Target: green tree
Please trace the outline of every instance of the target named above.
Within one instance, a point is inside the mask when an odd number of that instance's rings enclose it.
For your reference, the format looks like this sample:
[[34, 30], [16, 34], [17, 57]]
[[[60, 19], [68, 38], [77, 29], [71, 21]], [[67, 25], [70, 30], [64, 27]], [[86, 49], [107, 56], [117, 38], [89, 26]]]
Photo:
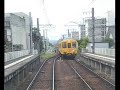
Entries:
[[39, 33], [36, 27], [34, 27], [32, 33], [32, 38], [34, 45], [34, 49], [36, 49], [40, 52], [39, 53], [42, 51], [43, 47], [43, 40], [41, 39], [43, 39], [40, 33], [40, 31]]
[[114, 42], [112, 38], [105, 38], [103, 41], [103, 42], [108, 43], [109, 43], [109, 48], [113, 46], [114, 44]]
[[53, 48], [53, 44], [49, 42], [49, 46], [52, 46]]
[[88, 37], [84, 37], [86, 38], [82, 38], [81, 40], [77, 40], [78, 42], [78, 49], [81, 51], [82, 48], [86, 48], [87, 45], [89, 41]]

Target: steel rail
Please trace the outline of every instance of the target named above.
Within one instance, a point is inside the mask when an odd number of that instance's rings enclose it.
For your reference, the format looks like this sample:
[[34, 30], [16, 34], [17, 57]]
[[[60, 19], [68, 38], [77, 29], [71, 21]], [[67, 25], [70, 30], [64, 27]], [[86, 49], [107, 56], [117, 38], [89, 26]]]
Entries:
[[52, 83], [52, 90], [55, 90], [55, 63], [56, 59], [60, 57], [61, 56], [59, 56], [55, 58], [53, 64], [53, 69], [52, 78], [53, 76]]
[[26, 90], [30, 90], [30, 89], [34, 82], [40, 71], [48, 59], [46, 59], [41, 66], [38, 71], [35, 75], [30, 84], [29, 85]]
[[54, 81], [56, 80], [54, 80], [55, 76], [54, 73], [55, 75], [54, 69], [55, 71], [55, 60], [57, 59], [54, 59], [53, 65], [53, 69], [52, 78], [53, 76], [52, 83], [52, 90], [54, 90], [55, 85]]
[[82, 64], [78, 61], [75, 62], [78, 62], [80, 64], [93, 73], [105, 81], [115, 87], [115, 85], [106, 79], [96, 73], [84, 65]]
[[93, 90], [89, 85], [82, 77], [75, 69], [76, 68], [73, 68], [70, 64], [70, 66], [75, 72], [79, 77], [81, 80], [82, 78], [82, 80], [87, 86], [90, 90]]

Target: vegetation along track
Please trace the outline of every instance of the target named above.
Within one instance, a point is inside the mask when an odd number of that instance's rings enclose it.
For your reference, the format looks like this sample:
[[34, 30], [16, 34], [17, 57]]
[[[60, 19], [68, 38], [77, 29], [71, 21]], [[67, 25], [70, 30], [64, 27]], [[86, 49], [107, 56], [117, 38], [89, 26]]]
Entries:
[[78, 77], [72, 69], [67, 65], [66, 60], [57, 60], [55, 66], [55, 90], [89, 90], [89, 89], [84, 83], [81, 79], [78, 78]]
[[44, 62], [39, 70], [35, 76], [30, 84], [26, 90], [51, 90], [52, 88], [52, 68], [54, 60], [55, 60], [59, 57], [57, 56], [54, 58], [52, 58], [48, 60], [44, 61]]
[[74, 70], [75, 71], [84, 79], [84, 80], [91, 88], [93, 90], [115, 90], [115, 86], [109, 83], [102, 79], [94, 73], [87, 69], [88, 68], [83, 67], [83, 65], [82, 65], [77, 62], [73, 60], [68, 60], [66, 61]]

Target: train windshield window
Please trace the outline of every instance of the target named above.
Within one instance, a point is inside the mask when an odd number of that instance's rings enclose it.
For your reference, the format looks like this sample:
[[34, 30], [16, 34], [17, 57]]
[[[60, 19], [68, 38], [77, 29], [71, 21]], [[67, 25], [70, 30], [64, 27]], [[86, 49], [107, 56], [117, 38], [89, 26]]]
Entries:
[[68, 48], [71, 48], [71, 43], [68, 43]]
[[66, 43], [64, 41], [62, 44], [62, 48], [66, 48]]
[[76, 48], [76, 42], [73, 42], [72, 44], [72, 48]]

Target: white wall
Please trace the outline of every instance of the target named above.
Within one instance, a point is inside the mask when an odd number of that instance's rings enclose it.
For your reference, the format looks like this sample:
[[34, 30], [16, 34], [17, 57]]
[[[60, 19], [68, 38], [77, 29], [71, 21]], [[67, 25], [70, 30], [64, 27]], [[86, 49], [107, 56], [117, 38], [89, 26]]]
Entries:
[[111, 10], [112, 11], [108, 11], [108, 13], [107, 24], [108, 26], [113, 25], [115, 25], [115, 12]]
[[[6, 62], [20, 57], [27, 55], [29, 55], [29, 50], [23, 50], [21, 51], [17, 51], [4, 53], [4, 62]], [[37, 50], [33, 50], [33, 55], [38, 54], [38, 51]]]
[[[115, 57], [115, 49], [103, 48], [95, 48], [95, 54], [97, 54], [109, 56]], [[87, 48], [87, 50], [85, 49], [82, 50], [83, 53], [86, 52], [92, 53], [92, 49], [91, 48]]]
[[27, 45], [26, 32], [25, 23], [25, 19], [18, 16], [14, 14], [11, 14], [10, 19], [11, 28], [12, 34], [12, 41], [13, 45], [20, 44], [24, 45], [23, 46], [23, 49], [27, 49]]
[[22, 12], [18, 12], [14, 14], [21, 17], [24, 17], [25, 21], [25, 26], [26, 34], [26, 38], [27, 42], [26, 40], [27, 44], [27, 49], [30, 49], [30, 38], [29, 34], [30, 32], [30, 28], [29, 23], [30, 25], [29, 15], [26, 14]]
[[[107, 43], [95, 43], [95, 48], [109, 48], [109, 44]], [[88, 43], [87, 48], [91, 48], [92, 43]]]

